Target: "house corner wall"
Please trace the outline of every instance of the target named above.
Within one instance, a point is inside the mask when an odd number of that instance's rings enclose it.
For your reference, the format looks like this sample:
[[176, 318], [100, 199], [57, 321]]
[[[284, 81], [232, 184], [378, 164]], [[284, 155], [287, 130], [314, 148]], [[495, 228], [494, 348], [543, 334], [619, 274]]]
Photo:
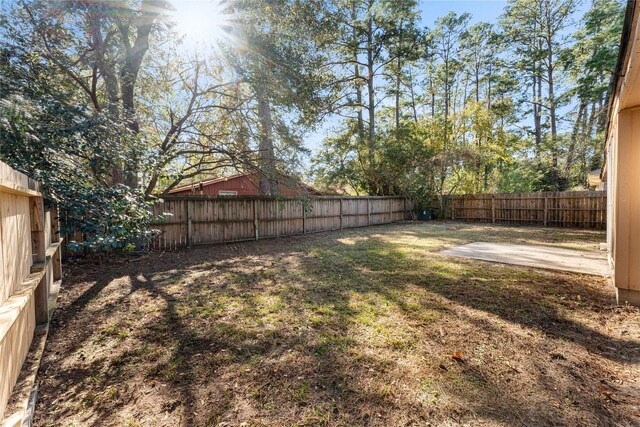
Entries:
[[629, 303], [635, 305], [640, 305], [640, 108], [625, 109], [618, 112], [612, 147], [613, 159], [612, 168], [613, 181], [611, 186], [613, 190], [612, 223], [612, 244], [611, 248], [614, 265], [614, 283], [619, 304]]

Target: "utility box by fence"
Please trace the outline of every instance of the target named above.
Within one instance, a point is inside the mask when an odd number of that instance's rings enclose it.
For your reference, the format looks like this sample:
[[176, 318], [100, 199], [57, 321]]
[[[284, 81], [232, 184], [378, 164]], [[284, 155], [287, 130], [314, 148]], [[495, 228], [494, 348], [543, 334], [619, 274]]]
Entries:
[[[46, 207], [40, 189], [39, 183], [14, 170], [0, 161], [0, 423], [4, 419], [7, 404], [19, 375], [38, 325], [47, 325], [49, 320], [49, 297], [54, 281], [61, 279], [62, 274], [60, 242], [57, 224], [57, 215], [55, 207]], [[22, 418], [16, 422], [22, 423]]]

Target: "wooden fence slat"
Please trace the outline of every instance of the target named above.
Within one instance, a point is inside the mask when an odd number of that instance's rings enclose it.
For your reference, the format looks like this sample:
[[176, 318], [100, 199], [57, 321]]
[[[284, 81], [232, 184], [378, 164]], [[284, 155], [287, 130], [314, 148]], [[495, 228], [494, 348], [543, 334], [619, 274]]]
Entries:
[[259, 240], [259, 220], [257, 211], [257, 207], [258, 205], [256, 200], [254, 200], [253, 203], [253, 224], [254, 230], [255, 240]]
[[192, 220], [191, 207], [191, 203], [188, 202], [190, 201], [186, 201], [187, 215], [187, 235], [186, 239], [187, 245], [189, 247], [193, 246], [192, 245], [193, 234], [192, 229]]

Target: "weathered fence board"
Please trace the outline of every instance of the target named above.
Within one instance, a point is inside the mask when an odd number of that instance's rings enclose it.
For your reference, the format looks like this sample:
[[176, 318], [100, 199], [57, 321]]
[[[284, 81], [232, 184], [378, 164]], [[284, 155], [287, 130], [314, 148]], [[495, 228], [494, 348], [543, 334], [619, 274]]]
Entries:
[[[441, 213], [442, 217], [455, 220], [516, 225], [537, 225], [557, 227], [575, 228], [606, 229], [606, 191], [581, 191], [579, 192], [551, 192], [467, 195], [446, 196], [443, 201], [444, 209]], [[439, 209], [439, 204], [434, 201], [431, 207]]]
[[54, 280], [58, 280], [62, 277], [57, 214], [55, 206], [45, 207], [38, 183], [0, 162], [0, 424], [3, 424], [7, 402], [14, 388], [34, 335], [36, 325], [47, 325], [49, 318], [49, 298]]
[[193, 245], [262, 239], [381, 224], [404, 220], [410, 217], [410, 203], [403, 198], [393, 197], [321, 197], [299, 198], [237, 197], [191, 196], [175, 196], [165, 198], [154, 206], [154, 214], [164, 218], [152, 224], [153, 228], [161, 231], [154, 246], [158, 248], [170, 248]]

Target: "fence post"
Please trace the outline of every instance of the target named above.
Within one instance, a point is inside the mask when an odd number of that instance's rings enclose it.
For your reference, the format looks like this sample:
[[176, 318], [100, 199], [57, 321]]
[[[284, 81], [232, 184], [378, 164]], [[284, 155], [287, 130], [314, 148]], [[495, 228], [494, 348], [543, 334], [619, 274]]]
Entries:
[[455, 220], [455, 198], [454, 196], [450, 196], [451, 206], [451, 219], [454, 220]]
[[[50, 212], [51, 218], [51, 229], [50, 233], [51, 239], [51, 243], [55, 243], [60, 242], [59, 223], [59, 213], [58, 209], [56, 205], [53, 205]], [[53, 256], [52, 260], [53, 264], [53, 280], [60, 280], [62, 277], [62, 248], [58, 248], [58, 249]]]
[[62, 252], [60, 247], [55, 253], [52, 260], [53, 264], [53, 278], [54, 280], [58, 280], [62, 279]]
[[343, 229], [343, 199], [341, 198], [339, 199], [340, 205], [340, 229]]
[[370, 225], [371, 221], [371, 212], [370, 203], [370, 199], [371, 198], [367, 197], [367, 219], [368, 217], [367, 225]]
[[48, 307], [48, 297], [49, 293], [47, 276], [45, 263], [46, 261], [46, 252], [44, 231], [45, 219], [44, 208], [42, 198], [38, 196], [30, 198], [30, 212], [32, 244], [32, 253], [33, 259], [32, 272], [46, 270], [42, 277], [34, 292], [34, 297], [36, 324], [45, 324], [49, 322]]
[[492, 222], [494, 225], [496, 220], [495, 215], [495, 195], [492, 195], [492, 204], [491, 208], [492, 212]]
[[306, 234], [306, 211], [304, 203], [302, 205], [302, 212], [303, 230], [303, 234]]
[[253, 221], [254, 227], [255, 240], [259, 240], [259, 220], [257, 210], [257, 201], [253, 199], [253, 205], [254, 217]]
[[[50, 212], [51, 218], [51, 229], [50, 233], [51, 239], [51, 243], [55, 243], [60, 242], [59, 225], [59, 214], [58, 209], [56, 205], [53, 205]], [[53, 264], [53, 280], [60, 280], [62, 277], [62, 251], [59, 247], [53, 256], [52, 260]]]
[[191, 249], [193, 237], [192, 230], [192, 218], [191, 205], [190, 200], [186, 199], [187, 219], [187, 247]]
[[548, 219], [548, 197], [545, 196], [544, 201], [544, 215], [543, 224], [546, 228], [547, 225]]

